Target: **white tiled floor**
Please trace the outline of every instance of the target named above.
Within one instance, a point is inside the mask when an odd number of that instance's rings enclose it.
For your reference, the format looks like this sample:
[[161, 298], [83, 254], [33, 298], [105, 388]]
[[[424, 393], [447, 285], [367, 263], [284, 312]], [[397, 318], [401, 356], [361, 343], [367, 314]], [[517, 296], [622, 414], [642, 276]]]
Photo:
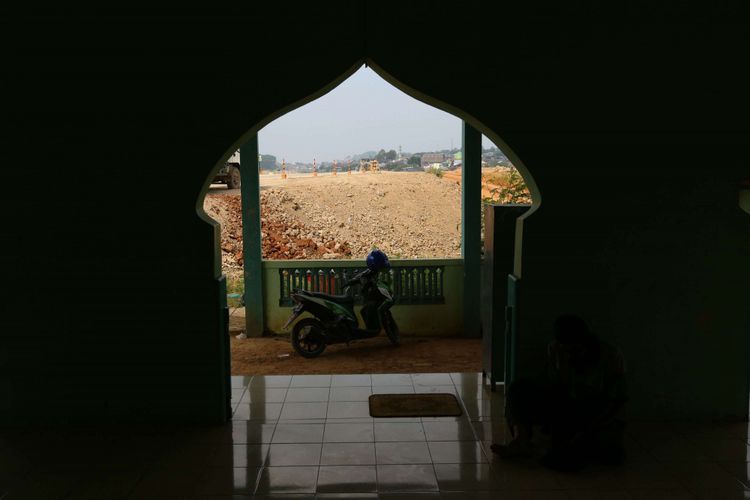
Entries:
[[[178, 498], [415, 499], [511, 499], [750, 498], [750, 449], [747, 424], [683, 424], [629, 423], [627, 436], [628, 462], [620, 468], [591, 467], [578, 475], [563, 475], [546, 470], [533, 463], [502, 462], [488, 450], [490, 442], [506, 440], [501, 385], [495, 394], [483, 386], [480, 374], [407, 374], [233, 377], [233, 421], [211, 428], [134, 427], [103, 430], [86, 428], [49, 431], [0, 432], [0, 500], [19, 498]], [[369, 415], [367, 399], [371, 393], [444, 392], [457, 394], [465, 414], [456, 418], [373, 419]]]

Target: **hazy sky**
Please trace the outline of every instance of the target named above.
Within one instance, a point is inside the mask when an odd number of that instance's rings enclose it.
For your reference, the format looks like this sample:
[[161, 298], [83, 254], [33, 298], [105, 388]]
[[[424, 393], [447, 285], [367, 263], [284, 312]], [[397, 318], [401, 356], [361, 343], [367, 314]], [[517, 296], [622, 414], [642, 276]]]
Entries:
[[[329, 161], [371, 150], [397, 150], [400, 144], [404, 152], [412, 152], [439, 150], [461, 145], [461, 119], [414, 99], [389, 84], [369, 68], [362, 67], [348, 79], [324, 96], [290, 112], [267, 125], [259, 133], [259, 149], [262, 154], [274, 154], [279, 161], [296, 162]], [[484, 148], [493, 144], [487, 139], [483, 138]]]

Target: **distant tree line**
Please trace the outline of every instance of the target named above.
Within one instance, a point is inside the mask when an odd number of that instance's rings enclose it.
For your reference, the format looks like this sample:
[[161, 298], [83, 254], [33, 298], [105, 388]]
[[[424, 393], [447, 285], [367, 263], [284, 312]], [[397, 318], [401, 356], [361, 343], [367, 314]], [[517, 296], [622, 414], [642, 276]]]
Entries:
[[393, 161], [398, 159], [398, 153], [392, 149], [386, 152], [384, 149], [380, 149], [376, 155], [374, 159], [375, 159], [380, 163], [384, 163], [388, 161]]

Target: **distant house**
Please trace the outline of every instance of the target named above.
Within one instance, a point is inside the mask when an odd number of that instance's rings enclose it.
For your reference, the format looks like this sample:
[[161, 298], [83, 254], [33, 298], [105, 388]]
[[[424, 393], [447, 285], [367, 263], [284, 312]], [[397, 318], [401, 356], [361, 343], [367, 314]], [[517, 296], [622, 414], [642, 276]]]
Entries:
[[442, 153], [424, 153], [421, 157], [421, 166], [424, 168], [432, 164], [438, 163], [438, 164], [442, 163], [445, 159], [445, 155]]

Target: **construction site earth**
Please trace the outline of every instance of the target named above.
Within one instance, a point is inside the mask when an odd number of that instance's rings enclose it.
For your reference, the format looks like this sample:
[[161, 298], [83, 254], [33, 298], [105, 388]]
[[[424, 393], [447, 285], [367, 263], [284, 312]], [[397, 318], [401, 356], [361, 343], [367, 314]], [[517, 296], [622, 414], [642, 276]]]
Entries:
[[[461, 257], [461, 171], [455, 170], [438, 174], [421, 172], [392, 172], [293, 174], [266, 173], [260, 175], [261, 237], [263, 259], [363, 259], [376, 246], [394, 259], [457, 258]], [[320, 358], [309, 360], [296, 355], [285, 336], [244, 339], [244, 330], [244, 309], [233, 307], [229, 330], [232, 335], [233, 374], [311, 373], [402, 372], [426, 371], [475, 372], [481, 370], [480, 341], [475, 339], [443, 338], [435, 339], [409, 338], [408, 332], [402, 332], [405, 340], [395, 356], [384, 338], [365, 341], [353, 348], [332, 346]], [[231, 286], [242, 289], [243, 243], [240, 189], [228, 189], [225, 185], [211, 185], [204, 201], [204, 211], [220, 223], [223, 270]], [[486, 169], [483, 173], [483, 198], [490, 198], [501, 173], [503, 169]]]

